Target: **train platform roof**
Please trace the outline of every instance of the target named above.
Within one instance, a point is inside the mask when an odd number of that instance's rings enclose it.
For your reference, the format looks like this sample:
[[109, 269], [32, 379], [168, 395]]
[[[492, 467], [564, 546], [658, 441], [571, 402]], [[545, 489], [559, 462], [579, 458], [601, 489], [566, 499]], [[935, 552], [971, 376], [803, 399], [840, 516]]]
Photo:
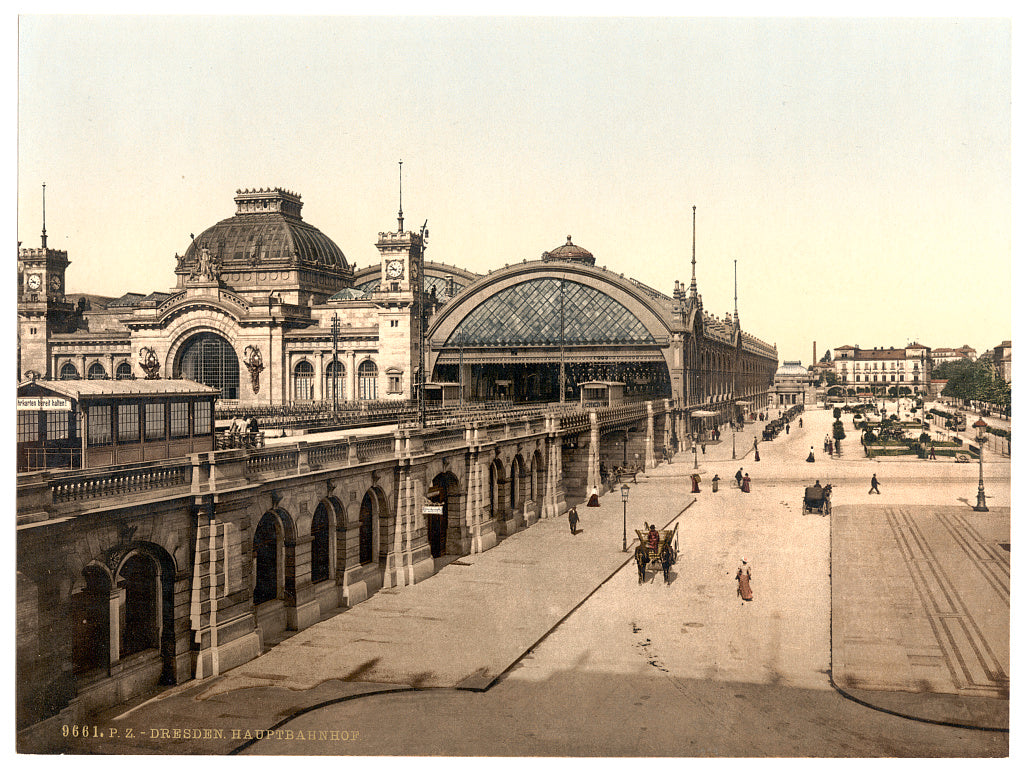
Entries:
[[219, 390], [188, 379], [152, 379], [97, 380], [77, 379], [56, 380], [38, 379], [23, 382], [18, 385], [18, 396], [27, 396], [48, 393], [78, 400], [82, 399], [172, 396], [219, 396]]

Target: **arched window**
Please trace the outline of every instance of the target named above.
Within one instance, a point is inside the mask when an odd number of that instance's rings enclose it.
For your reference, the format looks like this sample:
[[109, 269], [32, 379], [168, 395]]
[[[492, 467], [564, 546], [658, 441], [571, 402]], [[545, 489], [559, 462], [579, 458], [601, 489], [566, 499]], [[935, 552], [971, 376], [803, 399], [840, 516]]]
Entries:
[[274, 512], [266, 512], [256, 528], [253, 541], [256, 582], [253, 595], [253, 602], [255, 606], [278, 597], [278, 558], [279, 540], [277, 518]]
[[325, 382], [324, 391], [325, 401], [333, 402], [334, 398], [334, 386], [336, 380], [338, 401], [345, 401], [345, 367], [340, 361], [332, 360], [328, 365], [325, 371]]
[[378, 369], [376, 364], [372, 361], [366, 360], [358, 367], [358, 387], [360, 400], [377, 400]]
[[77, 369], [73, 363], [67, 362], [62, 365], [60, 371], [59, 378], [63, 380], [74, 379], [79, 379], [79, 374]]
[[132, 368], [130, 362], [123, 362], [117, 365], [115, 373], [115, 379], [119, 380], [132, 379]]
[[221, 398], [229, 400], [239, 399], [239, 368], [237, 355], [231, 345], [220, 335], [208, 332], [195, 335], [183, 346], [177, 359], [176, 376], [187, 378], [221, 390]]
[[123, 626], [121, 633], [121, 658], [147, 649], [158, 647], [160, 631], [160, 587], [158, 565], [151, 556], [139, 553], [132, 556], [125, 562], [119, 574], [124, 591]]
[[314, 369], [310, 362], [304, 360], [296, 364], [294, 371], [294, 386], [293, 395], [295, 401], [313, 401], [313, 395]]
[[486, 345], [513, 346], [573, 344], [654, 344], [655, 339], [638, 318], [621, 303], [605, 293], [577, 282], [545, 278], [524, 281], [500, 291], [480, 304], [454, 329], [448, 340], [449, 345]]
[[374, 511], [375, 505], [374, 498], [371, 493], [367, 492], [362, 500], [359, 517], [359, 564], [364, 564], [374, 561], [373, 553], [375, 525]]
[[98, 362], [94, 362], [89, 368], [87, 378], [91, 380], [98, 380], [107, 378], [106, 372], [102, 364]]
[[72, 658], [73, 672], [78, 675], [100, 668], [106, 669], [109, 664], [109, 644], [110, 579], [105, 572], [94, 566], [88, 566], [83, 570], [84, 588], [71, 594], [72, 622]]
[[330, 577], [330, 522], [327, 503], [321, 502], [318, 506], [313, 516], [311, 528], [312, 539], [311, 552], [311, 579], [314, 584], [326, 580]]

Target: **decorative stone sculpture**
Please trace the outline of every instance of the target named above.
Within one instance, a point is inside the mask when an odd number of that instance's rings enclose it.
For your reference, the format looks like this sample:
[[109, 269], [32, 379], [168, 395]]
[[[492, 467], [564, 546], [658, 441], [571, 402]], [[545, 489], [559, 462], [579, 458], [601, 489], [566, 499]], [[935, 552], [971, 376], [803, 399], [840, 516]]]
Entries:
[[243, 361], [249, 371], [254, 394], [258, 394], [259, 390], [259, 375], [264, 369], [262, 357], [259, 348], [254, 345], [249, 345], [244, 349], [245, 360]]
[[139, 354], [142, 359], [139, 363], [140, 367], [144, 370], [146, 379], [150, 380], [159, 378], [160, 364], [159, 359], [155, 351], [149, 347], [142, 347]]

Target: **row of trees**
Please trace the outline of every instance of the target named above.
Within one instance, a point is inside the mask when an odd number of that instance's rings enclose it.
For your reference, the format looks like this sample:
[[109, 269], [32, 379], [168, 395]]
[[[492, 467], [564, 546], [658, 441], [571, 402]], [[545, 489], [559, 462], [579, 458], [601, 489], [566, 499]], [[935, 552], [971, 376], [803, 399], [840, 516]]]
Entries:
[[1004, 412], [1009, 410], [1011, 402], [1011, 387], [997, 371], [990, 358], [983, 357], [973, 362], [967, 359], [945, 362], [935, 367], [932, 372], [932, 379], [944, 379], [948, 381], [942, 393], [943, 397], [950, 397], [965, 401], [978, 401], [988, 403], [1000, 408]]

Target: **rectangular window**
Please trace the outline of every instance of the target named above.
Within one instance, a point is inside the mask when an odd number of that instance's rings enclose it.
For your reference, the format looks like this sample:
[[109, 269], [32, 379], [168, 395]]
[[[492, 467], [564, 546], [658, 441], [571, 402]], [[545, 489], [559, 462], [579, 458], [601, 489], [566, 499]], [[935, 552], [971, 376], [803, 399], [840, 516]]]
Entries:
[[69, 438], [70, 418], [71, 412], [61, 411], [46, 412], [47, 427], [46, 428], [46, 436], [48, 440], [63, 440]]
[[162, 440], [166, 437], [165, 422], [165, 404], [160, 402], [146, 404], [145, 409], [145, 436], [146, 440]]
[[88, 445], [103, 445], [112, 443], [112, 407], [108, 405], [95, 405], [88, 412]]
[[170, 405], [170, 432], [172, 437], [186, 437], [189, 433], [189, 404], [186, 402], [172, 402]]
[[389, 393], [397, 393], [401, 392], [401, 376], [388, 376], [388, 387]]
[[25, 442], [38, 440], [39, 434], [39, 411], [17, 411], [18, 421], [18, 434], [17, 438], [18, 442]]
[[210, 433], [211, 405], [208, 401], [201, 401], [194, 404], [194, 436], [205, 435]]
[[118, 441], [139, 441], [140, 437], [139, 416], [139, 406], [136, 404], [120, 404], [118, 407]]

